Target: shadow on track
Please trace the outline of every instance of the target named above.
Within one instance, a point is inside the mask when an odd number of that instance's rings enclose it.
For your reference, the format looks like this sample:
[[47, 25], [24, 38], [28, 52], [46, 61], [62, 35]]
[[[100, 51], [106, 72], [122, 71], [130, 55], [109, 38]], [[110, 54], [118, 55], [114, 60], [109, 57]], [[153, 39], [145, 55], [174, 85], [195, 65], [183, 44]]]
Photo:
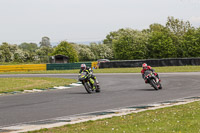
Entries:
[[86, 92], [69, 92], [71, 93], [66, 93], [69, 94], [89, 94]]
[[134, 89], [137, 91], [156, 91], [158, 90], [152, 89]]

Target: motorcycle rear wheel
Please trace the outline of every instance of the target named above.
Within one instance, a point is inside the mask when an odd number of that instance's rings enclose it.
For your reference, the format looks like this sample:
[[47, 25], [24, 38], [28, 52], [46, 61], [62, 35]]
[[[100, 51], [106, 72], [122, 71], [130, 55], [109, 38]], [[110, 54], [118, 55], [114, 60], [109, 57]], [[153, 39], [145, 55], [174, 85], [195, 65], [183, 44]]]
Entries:
[[95, 91], [98, 93], [100, 92], [100, 86], [98, 84]]
[[162, 89], [162, 86], [159, 82], [159, 86], [158, 89]]

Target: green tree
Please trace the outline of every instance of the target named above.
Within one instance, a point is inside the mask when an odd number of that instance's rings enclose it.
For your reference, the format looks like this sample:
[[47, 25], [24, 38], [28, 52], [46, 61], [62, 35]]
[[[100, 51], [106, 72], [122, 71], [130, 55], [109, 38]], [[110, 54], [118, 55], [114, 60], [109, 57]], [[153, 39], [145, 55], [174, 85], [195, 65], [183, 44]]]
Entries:
[[148, 41], [149, 41], [147, 46], [149, 51], [148, 56], [150, 58], [169, 58], [176, 57], [176, 48], [174, 44], [173, 46], [173, 40], [171, 38], [168, 30], [163, 30], [159, 31], [155, 31], [151, 32], [151, 34]]
[[102, 59], [112, 59], [114, 55], [112, 50], [108, 45], [104, 44], [99, 44], [98, 48], [99, 46], [98, 52], [99, 50], [99, 57]]
[[79, 60], [82, 61], [87, 61], [94, 60], [95, 57], [93, 53], [89, 47], [90, 46], [82, 45], [78, 45], [80, 46], [79, 51]]
[[0, 47], [0, 57], [2, 62], [10, 62], [14, 60], [14, 53], [17, 49], [17, 45], [11, 45], [7, 43], [3, 43]]
[[28, 56], [30, 56], [28, 52], [26, 51], [21, 50], [23, 49], [17, 49], [14, 54], [14, 62], [27, 62], [30, 57]]
[[121, 31], [122, 33], [124, 29], [119, 29], [118, 31], [114, 31], [109, 33], [106, 37], [107, 38], [103, 40], [103, 44], [105, 44], [109, 46], [111, 49], [113, 46], [113, 42], [114, 38], [118, 36]]
[[146, 58], [147, 54], [147, 47], [146, 47], [148, 40], [148, 34], [147, 34], [144, 32], [139, 31], [130, 29], [120, 29], [117, 33], [118, 35], [112, 40], [113, 44], [115, 58], [118, 59], [128, 60], [137, 59], [142, 59]]
[[104, 58], [109, 59], [113, 59], [113, 55], [114, 56], [112, 48], [106, 44], [101, 44], [91, 43], [90, 46], [90, 48], [93, 53], [95, 57], [94, 59], [96, 60], [99, 59], [106, 59]]
[[182, 45], [183, 49], [184, 53], [183, 52], [183, 57], [200, 57], [200, 28], [196, 29], [192, 29], [188, 30], [188, 31], [184, 36], [183, 47]]
[[[21, 58], [17, 60], [22, 60], [24, 63], [24, 61], [27, 62], [31, 62], [35, 61], [37, 56], [36, 52], [38, 48], [37, 44], [35, 43], [27, 43], [25, 42], [21, 44], [18, 46], [22, 51], [23, 49], [23, 52], [19, 51], [15, 54], [15, 57], [19, 57]], [[23, 55], [18, 55], [21, 53]], [[26, 57], [26, 60], [23, 59]]]
[[188, 31], [189, 30], [193, 28], [190, 23], [191, 22], [187, 21], [186, 22], [182, 20], [176, 19], [173, 17], [168, 17], [168, 19], [166, 23], [166, 28], [168, 28], [171, 32], [171, 37], [173, 41], [173, 43], [176, 47], [177, 53], [177, 57], [183, 57], [184, 55], [183, 42], [184, 38], [183, 37]]
[[49, 57], [52, 52], [53, 52], [53, 48], [44, 46], [41, 46], [43, 47], [39, 47], [41, 48], [36, 51], [36, 52], [38, 60], [43, 63], [48, 63], [49, 61]]
[[36, 43], [27, 43], [25, 42], [21, 44], [20, 43], [19, 48], [23, 50], [23, 51], [34, 52], [38, 49], [38, 47]]
[[170, 18], [169, 16], [166, 23], [166, 27], [173, 33], [178, 37], [182, 37], [186, 32], [192, 28], [192, 27], [189, 21], [186, 21], [186, 22], [182, 20], [176, 19], [172, 16]]
[[44, 46], [47, 47], [51, 47], [50, 40], [50, 38], [45, 36], [46, 37], [42, 37], [42, 41], [40, 43], [40, 47]]
[[98, 44], [94, 43], [90, 43], [90, 48], [94, 55], [94, 60], [96, 60], [100, 58], [99, 53], [99, 49]]
[[33, 61], [34, 59], [34, 57], [30, 55], [31, 54], [26, 51], [24, 51], [21, 49], [19, 49], [17, 45], [12, 45], [7, 43], [3, 43], [0, 47], [0, 58], [1, 62], [22, 62]]
[[145, 32], [146, 30], [147, 33], [156, 32], [161, 32], [165, 30], [166, 29], [163, 25], [156, 23], [152, 24], [148, 27], [150, 28], [142, 31]]
[[78, 55], [76, 50], [74, 49], [73, 45], [65, 41], [63, 41], [58, 45], [57, 46], [52, 54], [53, 55], [64, 55], [69, 57], [69, 62], [78, 62], [79, 58], [78, 60]]

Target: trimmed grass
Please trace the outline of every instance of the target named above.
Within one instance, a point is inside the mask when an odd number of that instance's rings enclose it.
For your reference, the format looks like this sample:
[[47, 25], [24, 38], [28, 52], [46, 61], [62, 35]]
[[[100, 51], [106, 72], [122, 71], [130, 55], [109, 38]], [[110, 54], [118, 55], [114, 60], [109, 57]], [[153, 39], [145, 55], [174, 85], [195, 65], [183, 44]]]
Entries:
[[200, 132], [200, 101], [196, 102], [195, 102], [183, 105], [176, 106], [165, 108], [160, 109], [141, 112], [139, 113], [135, 113], [128, 115], [100, 120], [81, 123], [71, 125], [67, 125], [60, 127], [49, 129], [43, 129], [38, 131], [28, 132], [31, 133], [174, 133], [172, 132], [179, 133], [195, 133]]
[[73, 79], [56, 78], [38, 77], [30, 77], [32, 78], [26, 77], [28, 78], [0, 78], [0, 93], [5, 92], [9, 92], [18, 91], [34, 89], [46, 89], [55, 86], [68, 85], [74, 82], [77, 82], [77, 80]]
[[[200, 66], [169, 66], [167, 67], [153, 67], [153, 69], [157, 70], [155, 71], [159, 73], [172, 72], [200, 72]], [[94, 73], [140, 73], [142, 68], [141, 67], [138, 67], [134, 68], [112, 68], [98, 69], [94, 69]], [[0, 72], [0, 74], [55, 74], [64, 73], [62, 74], [67, 73], [78, 73], [79, 71], [79, 69], [76, 69], [72, 70], [54, 70], [42, 71], [38, 71], [22, 72]]]
[[[156, 70], [155, 71], [159, 73], [174, 72], [200, 72], [200, 66], [169, 66], [167, 67], [151, 67]], [[113, 68], [101, 69], [97, 69], [93, 71], [96, 73], [140, 73], [142, 68], [143, 67], [137, 67], [135, 68]]]

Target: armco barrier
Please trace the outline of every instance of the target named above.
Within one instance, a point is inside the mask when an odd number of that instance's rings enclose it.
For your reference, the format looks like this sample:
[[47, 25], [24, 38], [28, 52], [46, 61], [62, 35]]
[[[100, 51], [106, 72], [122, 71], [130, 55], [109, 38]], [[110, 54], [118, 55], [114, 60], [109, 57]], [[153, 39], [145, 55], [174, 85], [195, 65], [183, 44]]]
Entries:
[[80, 69], [81, 64], [86, 64], [87, 67], [91, 67], [91, 63], [87, 63], [89, 62], [85, 63], [73, 63], [59, 64], [47, 64], [47, 70], [67, 70], [76, 69]]
[[29, 64], [25, 65], [0, 65], [0, 72], [8, 72], [23, 71], [41, 71], [46, 70], [46, 64]]
[[133, 67], [141, 67], [143, 63], [147, 63], [149, 65], [153, 67], [164, 66], [177, 66], [194, 65], [200, 65], [200, 58], [172, 58], [170, 59], [156, 59], [140, 60], [132, 60], [116, 61], [106, 62], [100, 63], [99, 69], [100, 68], [116, 68]]

